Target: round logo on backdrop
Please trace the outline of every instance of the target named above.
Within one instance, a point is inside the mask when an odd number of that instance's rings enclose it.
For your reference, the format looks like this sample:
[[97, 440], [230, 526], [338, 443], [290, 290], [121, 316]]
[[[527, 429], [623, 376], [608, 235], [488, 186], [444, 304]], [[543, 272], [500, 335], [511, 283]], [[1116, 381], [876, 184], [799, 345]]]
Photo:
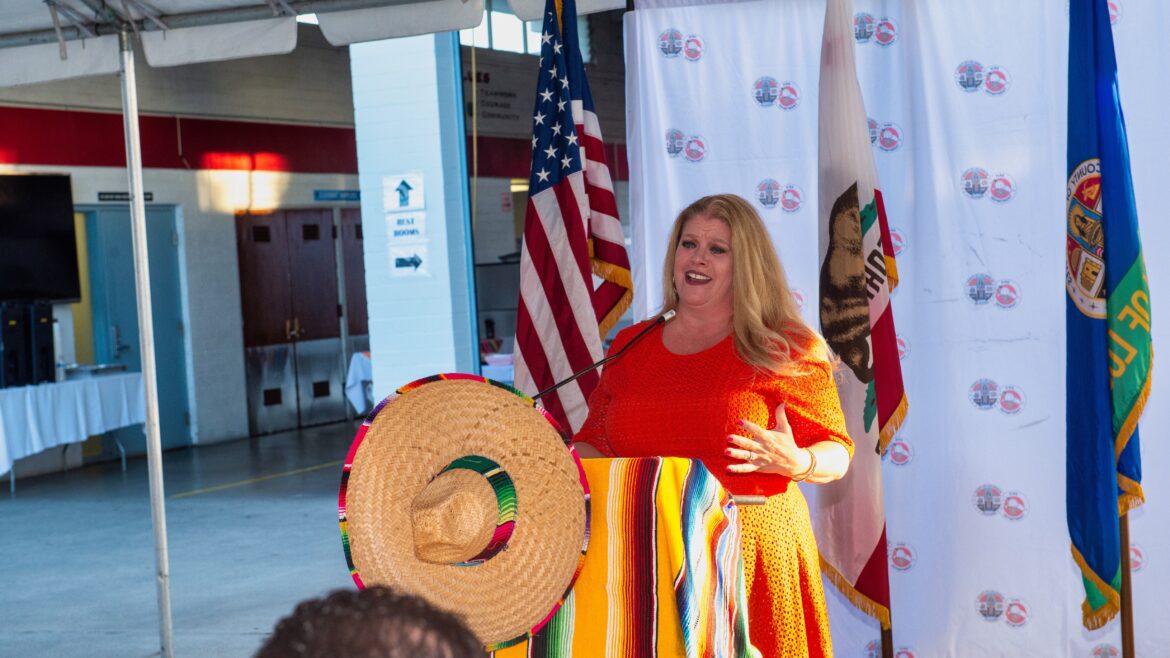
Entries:
[[676, 57], [682, 52], [684, 43], [684, 37], [680, 30], [673, 28], [669, 28], [661, 33], [658, 38], [658, 47], [661, 53], [667, 57]]
[[707, 146], [704, 139], [700, 136], [694, 135], [688, 138], [684, 145], [683, 150], [684, 157], [689, 161], [694, 162], [699, 162], [705, 157], [707, 150]]
[[1027, 603], [1017, 597], [1009, 600], [1006, 604], [1004, 612], [1004, 620], [1009, 626], [1018, 627], [1025, 625], [1028, 621], [1030, 617], [1030, 608]]
[[877, 121], [871, 118], [867, 118], [867, 123], [870, 140], [872, 144], [876, 143], [880, 130], [880, 127]]
[[764, 76], [759, 78], [754, 82], [752, 91], [754, 100], [761, 106], [766, 107], [774, 104], [779, 96], [779, 84], [776, 79], [768, 76]]
[[878, 144], [881, 149], [888, 152], [896, 150], [900, 145], [903, 138], [903, 134], [901, 130], [896, 124], [890, 123], [886, 123], [882, 127], [879, 133]]
[[994, 65], [987, 68], [984, 81], [984, 91], [989, 94], [994, 95], [999, 95], [1007, 91], [1011, 83], [1010, 77], [1007, 72], [1002, 66]]
[[1011, 491], [1004, 495], [1001, 511], [1001, 514], [1006, 518], [1013, 521], [1017, 521], [1023, 518], [1027, 515], [1028, 509], [1027, 502], [1024, 496], [1018, 491]]
[[1003, 499], [1003, 492], [999, 487], [993, 484], [983, 484], [976, 488], [973, 498], [973, 501], [978, 510], [983, 514], [989, 516], [996, 514], [1002, 505]]
[[756, 188], [757, 199], [763, 207], [770, 209], [775, 207], [779, 203], [781, 196], [781, 184], [774, 179], [766, 178], [759, 182]]
[[784, 186], [781, 192], [780, 204], [782, 209], [787, 212], [795, 212], [799, 210], [803, 203], [803, 192], [797, 185], [789, 184]]
[[865, 652], [866, 658], [881, 658], [881, 645], [879, 640], [872, 640], [865, 646]]
[[1130, 544], [1130, 566], [1131, 572], [1138, 572], [1143, 569], [1147, 562], [1145, 551], [1139, 546], [1135, 544]]
[[1107, 643], [1103, 643], [1094, 647], [1091, 654], [1092, 658], [1121, 658], [1121, 651], [1116, 647]]
[[1109, 0], [1107, 3], [1109, 15], [1109, 20], [1111, 25], [1115, 24], [1122, 18], [1122, 11], [1121, 2], [1118, 0]]
[[864, 12], [858, 12], [854, 18], [854, 32], [855, 40], [859, 43], [868, 43], [874, 36], [877, 23], [872, 15]]
[[1002, 412], [1009, 415], [1014, 415], [1023, 409], [1025, 405], [1025, 399], [1021, 390], [1015, 386], [1007, 385], [1001, 390], [999, 398], [999, 407]]
[[892, 567], [900, 571], [906, 571], [913, 567], [916, 560], [916, 554], [912, 546], [905, 543], [900, 542], [893, 545], [890, 550], [890, 563]]
[[682, 153], [686, 142], [685, 134], [681, 130], [673, 129], [666, 130], [665, 144], [668, 155], [673, 158]]
[[899, 360], [904, 360], [909, 353], [910, 349], [909, 344], [902, 336], [896, 336], [896, 343], [898, 352]]
[[791, 294], [799, 312], [803, 312], [806, 301], [805, 293], [800, 288], [791, 288]]
[[1005, 597], [1000, 593], [994, 590], [986, 590], [979, 595], [977, 599], [976, 606], [978, 612], [983, 619], [987, 621], [996, 621], [1003, 615], [1006, 602]]
[[1006, 309], [1014, 308], [1018, 303], [1020, 296], [1019, 286], [1013, 281], [1008, 279], [1004, 279], [999, 281], [995, 289], [994, 296], [995, 303], [999, 308]]
[[779, 93], [779, 107], [784, 110], [791, 110], [799, 106], [801, 93], [798, 86], [793, 81], [785, 81], [781, 83]]
[[891, 45], [897, 39], [897, 27], [894, 21], [887, 17], [882, 17], [878, 22], [874, 34], [876, 42], [880, 45], [885, 46]]
[[890, 237], [891, 245], [895, 257], [900, 256], [907, 247], [907, 242], [905, 236], [899, 228], [895, 227], [890, 227]]
[[981, 378], [971, 385], [969, 389], [969, 399], [975, 406], [981, 410], [988, 410], [994, 407], [998, 401], [999, 397], [999, 387], [997, 383], [992, 380], [985, 378]]
[[704, 52], [704, 44], [701, 37], [697, 35], [689, 35], [684, 42], [682, 52], [683, 56], [687, 61], [694, 62], [699, 60], [702, 56]]
[[975, 199], [982, 198], [989, 188], [990, 184], [990, 177], [987, 171], [980, 167], [971, 167], [964, 171], [961, 176], [961, 182], [963, 190], [970, 198]]
[[977, 273], [968, 277], [965, 284], [967, 297], [976, 305], [983, 305], [988, 303], [992, 298], [994, 294], [994, 281], [992, 277], [985, 273]]
[[1001, 203], [1009, 201], [1012, 199], [1016, 190], [1016, 186], [1012, 178], [1006, 174], [1002, 173], [997, 173], [991, 179], [989, 186], [990, 197], [992, 201]]
[[904, 439], [896, 437], [889, 445], [887, 453], [891, 462], [897, 466], [904, 466], [909, 464], [913, 459], [913, 451], [909, 443]]
[[966, 60], [957, 67], [954, 73], [954, 77], [955, 81], [964, 92], [975, 92], [983, 85], [985, 74], [983, 65], [979, 62], [974, 60]]
[[906, 647], [902, 647], [895, 650], [894, 658], [918, 658], [914, 652], [911, 648]]

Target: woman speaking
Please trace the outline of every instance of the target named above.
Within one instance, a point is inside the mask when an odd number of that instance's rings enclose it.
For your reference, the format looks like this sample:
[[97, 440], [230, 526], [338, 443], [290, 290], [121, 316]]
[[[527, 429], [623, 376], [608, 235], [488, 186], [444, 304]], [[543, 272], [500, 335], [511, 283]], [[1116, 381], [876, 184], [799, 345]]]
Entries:
[[[576, 440], [609, 457], [677, 456], [700, 459], [732, 495], [766, 495], [766, 504], [740, 508], [750, 639], [766, 658], [832, 655], [818, 556], [806, 502], [795, 482], [825, 483], [840, 478], [847, 470], [853, 449], [834, 385], [829, 351], [823, 339], [801, 319], [763, 221], [749, 203], [734, 194], [701, 197], [681, 212], [672, 227], [665, 265], [663, 314], [674, 309], [677, 317], [650, 332], [624, 356], [607, 365], [589, 401], [590, 413]], [[648, 324], [641, 323], [618, 333], [610, 349], [613, 355]], [[583, 457], [600, 455], [579, 445]]]

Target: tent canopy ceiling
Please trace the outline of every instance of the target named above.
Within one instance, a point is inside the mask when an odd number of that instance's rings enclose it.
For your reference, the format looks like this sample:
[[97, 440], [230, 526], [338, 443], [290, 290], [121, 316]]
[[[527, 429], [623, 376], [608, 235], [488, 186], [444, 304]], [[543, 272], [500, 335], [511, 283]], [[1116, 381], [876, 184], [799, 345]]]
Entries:
[[[461, 25], [451, 13], [465, 14], [460, 10], [472, 5], [480, 10], [476, 13], [482, 18], [483, 2], [474, 0], [4, 0], [0, 10], [0, 48], [87, 38], [118, 33], [122, 25], [130, 22], [140, 31], [163, 30], [313, 14], [321, 16], [357, 10], [416, 6], [447, 20], [434, 22], [444, 31], [476, 26]], [[522, 20], [538, 20], [544, 7], [544, 0], [507, 0], [513, 11]], [[626, 7], [625, 0], [583, 0], [577, 4], [581, 14]], [[386, 29], [387, 36], [403, 36], [403, 26], [398, 29]]]
[[[0, 5], [0, 87], [116, 72], [118, 65], [118, 33], [126, 28], [140, 35], [147, 62], [153, 66], [167, 66], [286, 53], [296, 48], [296, 15], [316, 14], [322, 33], [334, 45], [465, 29], [477, 26], [483, 21], [485, 0], [4, 0]], [[539, 19], [545, 0], [508, 0], [515, 14], [523, 20]], [[578, 9], [581, 14], [625, 7], [625, 0], [579, 0]]]
[[0, 44], [6, 46], [25, 45], [58, 41], [57, 28], [66, 40], [117, 33], [128, 18], [141, 31], [173, 29], [315, 13], [322, 14], [341, 11], [420, 4], [433, 4], [437, 10], [445, 9], [443, 0], [128, 0], [123, 4], [122, 0], [7, 0], [0, 9]]

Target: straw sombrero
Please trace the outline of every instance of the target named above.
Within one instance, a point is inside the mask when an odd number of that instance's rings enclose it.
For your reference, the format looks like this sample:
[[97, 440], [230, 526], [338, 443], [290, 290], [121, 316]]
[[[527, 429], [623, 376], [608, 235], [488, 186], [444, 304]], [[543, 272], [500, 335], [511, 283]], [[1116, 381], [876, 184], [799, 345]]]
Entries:
[[588, 488], [578, 457], [555, 422], [532, 400], [510, 387], [473, 375], [449, 374], [432, 376], [406, 385], [375, 407], [357, 433], [346, 460], [339, 497], [340, 526], [347, 561], [357, 586], [379, 584], [418, 595], [461, 616], [490, 651], [523, 641], [543, 626], [565, 599], [580, 569], [588, 541]]

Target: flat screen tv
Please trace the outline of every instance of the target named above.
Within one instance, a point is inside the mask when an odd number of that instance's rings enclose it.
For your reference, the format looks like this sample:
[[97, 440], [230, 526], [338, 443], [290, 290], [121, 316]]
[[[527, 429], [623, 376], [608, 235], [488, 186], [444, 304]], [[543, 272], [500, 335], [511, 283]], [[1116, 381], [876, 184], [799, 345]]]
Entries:
[[71, 184], [69, 175], [8, 174], [0, 176], [0, 300], [46, 300], [60, 302], [71, 302], [80, 300], [80, 288]]

